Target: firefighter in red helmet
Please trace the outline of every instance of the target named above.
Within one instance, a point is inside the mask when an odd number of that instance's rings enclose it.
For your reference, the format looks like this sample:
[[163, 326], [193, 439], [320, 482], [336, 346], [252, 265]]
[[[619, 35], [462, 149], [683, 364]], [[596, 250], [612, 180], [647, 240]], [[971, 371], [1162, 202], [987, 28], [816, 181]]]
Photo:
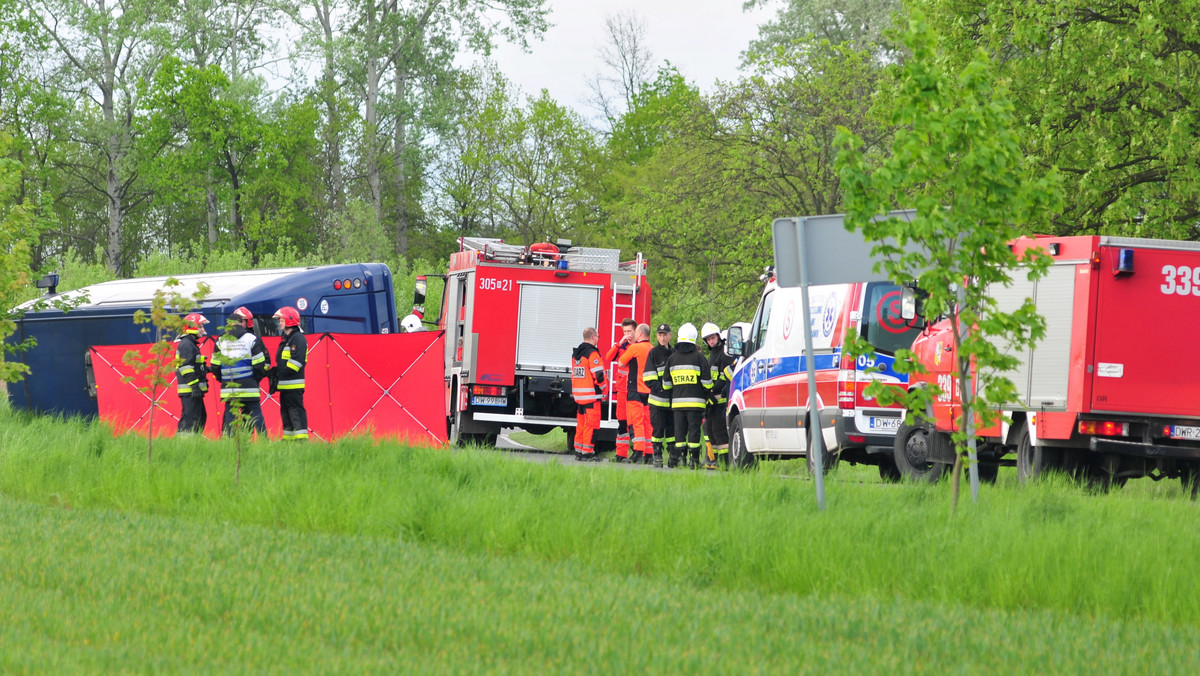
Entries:
[[279, 391], [282, 425], [282, 439], [287, 440], [307, 440], [309, 435], [304, 400], [305, 381], [304, 377], [308, 342], [300, 328], [300, 315], [297, 309], [289, 306], [280, 308], [274, 315], [278, 323], [282, 338], [280, 342], [271, 379], [271, 392]]
[[234, 423], [239, 414], [245, 417], [253, 428], [261, 434], [265, 434], [265, 424], [262, 413], [259, 383], [267, 376], [271, 366], [269, 357], [262, 339], [247, 330], [252, 323], [252, 315], [246, 307], [239, 307], [229, 316], [225, 334], [217, 341], [217, 352], [213, 355], [212, 366], [213, 373], [221, 380], [221, 398], [226, 405], [223, 423], [224, 434], [231, 435]]
[[185, 316], [182, 334], [179, 338], [176, 353], [177, 393], [180, 399], [181, 412], [177, 428], [177, 434], [203, 432], [207, 422], [207, 414], [204, 401], [208, 388], [205, 358], [199, 347], [199, 341], [205, 334], [204, 325], [210, 321], [199, 313], [192, 313]]

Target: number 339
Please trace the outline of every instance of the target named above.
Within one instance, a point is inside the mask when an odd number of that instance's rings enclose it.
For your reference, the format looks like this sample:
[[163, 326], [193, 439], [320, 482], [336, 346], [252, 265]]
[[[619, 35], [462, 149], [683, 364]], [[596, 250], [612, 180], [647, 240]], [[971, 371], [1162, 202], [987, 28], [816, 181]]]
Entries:
[[1164, 265], [1162, 271], [1166, 281], [1159, 287], [1163, 294], [1188, 295], [1200, 296], [1200, 267], [1191, 268], [1185, 267], [1178, 267], [1171, 265]]

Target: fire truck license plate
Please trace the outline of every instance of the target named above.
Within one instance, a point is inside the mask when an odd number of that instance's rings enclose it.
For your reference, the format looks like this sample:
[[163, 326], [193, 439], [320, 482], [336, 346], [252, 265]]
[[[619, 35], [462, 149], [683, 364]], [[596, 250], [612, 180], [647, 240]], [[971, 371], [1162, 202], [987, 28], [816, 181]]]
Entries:
[[1176, 439], [1200, 440], [1200, 427], [1186, 426], [1171, 426], [1170, 438]]
[[487, 406], [507, 406], [507, 397], [487, 396], [472, 396], [472, 402], [474, 405]]
[[885, 418], [879, 417], [871, 417], [869, 420], [869, 427], [873, 430], [879, 430], [894, 431], [898, 430], [901, 421], [900, 418], [893, 418], [889, 417]]

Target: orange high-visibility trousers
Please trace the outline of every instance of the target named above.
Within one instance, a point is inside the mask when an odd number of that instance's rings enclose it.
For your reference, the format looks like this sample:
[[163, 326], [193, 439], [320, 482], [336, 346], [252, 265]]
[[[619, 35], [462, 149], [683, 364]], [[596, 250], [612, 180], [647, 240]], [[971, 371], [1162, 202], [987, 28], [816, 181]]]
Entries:
[[652, 454], [651, 440], [652, 432], [648, 405], [637, 400], [631, 400], [626, 403], [633, 450], [647, 456]]
[[591, 454], [595, 452], [593, 437], [596, 430], [600, 429], [600, 412], [599, 405], [595, 403], [577, 405], [577, 419], [576, 432], [574, 440], [574, 452], [581, 454]]

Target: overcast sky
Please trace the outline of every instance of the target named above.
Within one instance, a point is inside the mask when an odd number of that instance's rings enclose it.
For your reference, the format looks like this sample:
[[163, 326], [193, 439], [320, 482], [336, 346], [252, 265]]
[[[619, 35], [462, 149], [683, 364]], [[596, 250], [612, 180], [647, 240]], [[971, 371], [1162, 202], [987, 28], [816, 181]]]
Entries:
[[503, 72], [528, 95], [536, 95], [544, 87], [555, 100], [588, 116], [587, 101], [590, 95], [586, 82], [603, 68], [597, 52], [605, 40], [604, 20], [607, 15], [632, 9], [646, 25], [646, 42], [656, 66], [668, 59], [688, 80], [708, 91], [715, 80], [731, 80], [737, 77], [740, 54], [757, 34], [757, 26], [774, 15], [774, 8], [749, 12], [742, 11], [743, 0], [610, 0], [606, 2], [583, 0], [549, 0], [551, 26], [542, 41], [531, 44], [531, 53], [527, 54], [512, 46], [504, 45], [492, 55]]

